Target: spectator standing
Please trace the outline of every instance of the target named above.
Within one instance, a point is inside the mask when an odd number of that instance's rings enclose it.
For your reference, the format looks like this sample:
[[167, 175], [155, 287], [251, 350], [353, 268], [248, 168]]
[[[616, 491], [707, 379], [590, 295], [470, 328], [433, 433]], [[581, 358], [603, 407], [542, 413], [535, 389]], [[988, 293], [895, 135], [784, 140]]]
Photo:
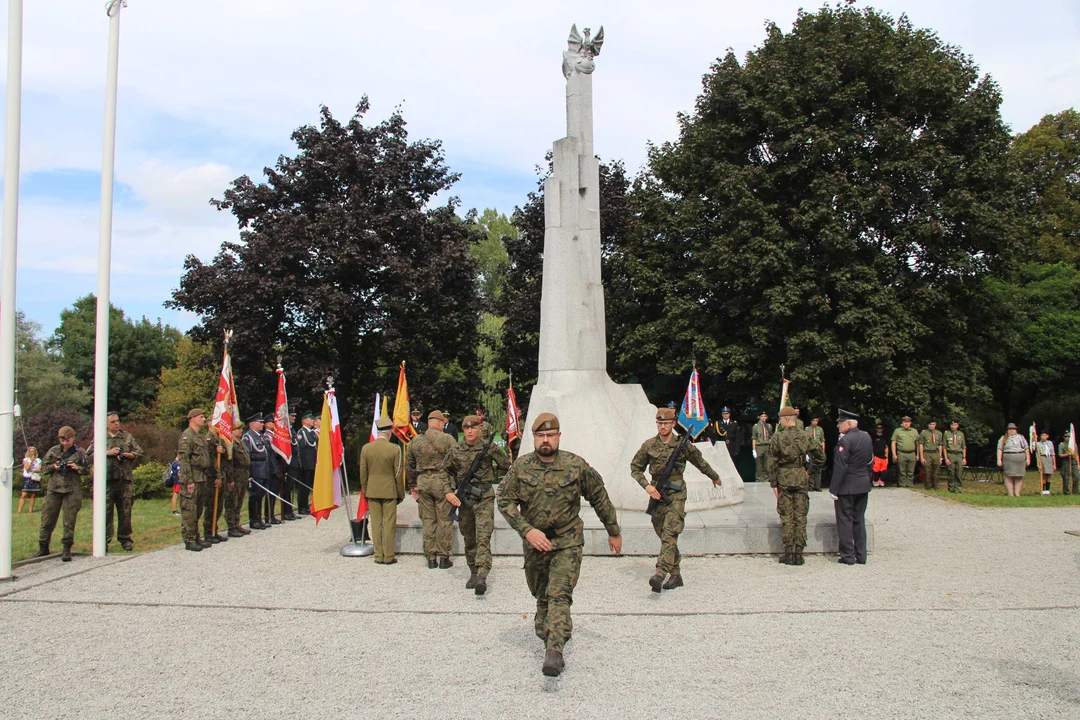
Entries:
[[25, 501], [29, 496], [29, 513], [33, 513], [36, 500], [41, 491], [41, 476], [42, 462], [38, 455], [36, 447], [31, 446], [27, 448], [27, 453], [22, 462], [23, 470], [23, 483], [17, 512], [21, 513]]
[[173, 494], [171, 503], [172, 513], [175, 516], [179, 516], [178, 505], [180, 494], [180, 480], [179, 475], [180, 469], [179, 454], [177, 453], [170, 467], [170, 475]]
[[1023, 436], [1019, 435], [1015, 423], [1009, 423], [1005, 434], [999, 440], [997, 444], [997, 465], [1003, 469], [1004, 479], [1007, 495], [1017, 497], [1021, 495], [1023, 478], [1031, 459], [1031, 450], [1027, 441]]
[[1038, 456], [1037, 465], [1041, 474], [1042, 482], [1042, 495], [1047, 496], [1051, 495], [1051, 481], [1053, 473], [1056, 471], [1056, 462], [1055, 449], [1047, 431], [1040, 432], [1040, 438], [1035, 449]]
[[889, 465], [889, 442], [884, 433], [884, 427], [879, 422], [876, 426], [875, 433], [872, 437], [872, 444], [874, 457], [872, 469], [873, 487], [884, 487]]

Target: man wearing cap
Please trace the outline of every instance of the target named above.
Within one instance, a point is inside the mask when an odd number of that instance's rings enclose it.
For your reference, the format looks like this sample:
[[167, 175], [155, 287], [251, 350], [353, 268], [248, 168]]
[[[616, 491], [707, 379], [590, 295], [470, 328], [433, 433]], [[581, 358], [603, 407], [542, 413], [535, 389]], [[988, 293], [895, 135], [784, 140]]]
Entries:
[[768, 446], [772, 439], [773, 429], [767, 420], [768, 416], [767, 412], [762, 412], [759, 421], [753, 427], [751, 432], [752, 438], [752, 453], [756, 463], [756, 473], [755, 478], [757, 482], [769, 482], [768, 465]]
[[731, 412], [729, 407], [726, 406], [721, 409], [721, 419], [712, 423], [712, 436], [710, 439], [716, 442], [724, 442], [729, 453], [734, 461], [738, 451], [738, 441], [739, 427], [737, 422], [731, 418]]
[[[824, 454], [825, 448], [825, 441], [824, 430], [820, 425], [820, 415], [815, 415], [811, 417], [811, 424], [806, 430], [818, 446], [819, 444]], [[809, 488], [816, 492], [820, 492], [822, 488], [821, 481], [821, 477], [824, 464], [809, 462], [807, 467], [810, 479], [810, 483]]]
[[[297, 442], [297, 433], [295, 427], [296, 411], [289, 411], [290, 457], [288, 462], [282, 461], [284, 475], [281, 495], [288, 502], [293, 502], [295, 496], [294, 492], [298, 487], [297, 482], [300, 478], [301, 468]], [[295, 520], [299, 519], [295, 511], [296, 507], [283, 503], [282, 514], [284, 520]]]
[[609, 548], [617, 554], [621, 554], [622, 542], [616, 511], [609, 499], [601, 477], [582, 457], [559, 449], [560, 427], [558, 418], [550, 413], [541, 413], [534, 421], [532, 428], [535, 450], [518, 458], [500, 484], [497, 503], [506, 522], [523, 537], [524, 569], [529, 590], [536, 599], [535, 632], [544, 643], [546, 651], [542, 671], [547, 676], [557, 676], [564, 670], [563, 650], [572, 633], [571, 607], [573, 592], [579, 576], [584, 544], [584, 524], [580, 517], [580, 501], [583, 496], [590, 504], [607, 531]]
[[362, 493], [369, 503], [370, 536], [374, 545], [374, 559], [377, 564], [394, 564], [397, 511], [397, 504], [404, 496], [404, 489], [399, 481], [401, 466], [401, 450], [389, 441], [393, 424], [390, 418], [383, 416], [376, 420], [377, 440], [364, 444], [360, 454], [360, 481]]
[[[281, 495], [284, 477], [283, 459], [273, 450], [273, 439], [276, 425], [274, 412], [263, 413], [263, 438], [267, 451], [267, 460], [268, 476], [267, 481], [263, 483], [269, 492], [265, 493], [266, 515], [265, 522], [272, 526], [282, 524], [283, 520], [279, 520], [276, 516], [277, 495]], [[282, 509], [283, 517], [286, 506], [282, 503]]]
[[919, 460], [925, 468], [924, 488], [937, 490], [937, 475], [941, 465], [943, 438], [942, 433], [936, 430], [936, 421], [931, 420], [928, 424], [926, 429], [921, 432], [919, 438], [918, 452]]
[[314, 419], [312, 413], [305, 413], [302, 418], [302, 424], [297, 432], [296, 443], [301, 470], [301, 474], [297, 489], [297, 496], [298, 514], [303, 515], [310, 515], [310, 493], [314, 485], [314, 477], [317, 458], [318, 435], [314, 429]]
[[[720, 477], [691, 442], [681, 443], [673, 432], [676, 419], [676, 410], [672, 406], [657, 409], [656, 418], [658, 434], [644, 442], [631, 460], [630, 467], [632, 477], [645, 489], [649, 497], [660, 502], [652, 518], [653, 529], [661, 542], [654, 573], [648, 580], [653, 593], [684, 586], [681, 572], [678, 538], [684, 528], [687, 493], [683, 475], [688, 460], [717, 486], [722, 484]], [[668, 479], [672, 484], [666, 499], [660, 492], [643, 474], [647, 466], [654, 482], [663, 473], [671, 457], [676, 452], [680, 453], [673, 463]]]
[[452, 422], [449, 410], [443, 411], [444, 421], [444, 432], [449, 435], [450, 435], [454, 442], [458, 441], [459, 428]]
[[825, 464], [824, 448], [804, 429], [800, 430], [795, 424], [799, 413], [794, 407], [786, 406], [779, 413], [780, 426], [769, 445], [769, 455], [768, 468], [770, 485], [774, 490], [782, 526], [782, 541], [785, 549], [778, 562], [789, 565], [800, 565], [804, 564], [803, 553], [806, 543], [806, 520], [809, 504], [808, 491], [810, 480], [805, 463], [808, 455], [814, 467], [819, 468]]
[[264, 426], [262, 413], [256, 413], [247, 418], [248, 430], [241, 439], [247, 449], [250, 461], [248, 471], [249, 475], [248, 492], [249, 527], [253, 529], [266, 529], [270, 526], [263, 520], [266, 494], [264, 488], [269, 483], [269, 450], [263, 431]]
[[834, 452], [833, 470], [829, 490], [833, 498], [839, 544], [839, 563], [849, 565], [866, 563], [867, 557], [865, 523], [865, 512], [871, 485], [870, 474], [874, 456], [872, 441], [867, 433], [858, 428], [858, 415], [844, 410], [839, 410], [838, 429], [841, 434]]
[[[470, 573], [465, 589], [473, 589], [476, 595], [485, 595], [487, 587], [486, 581], [492, 566], [490, 543], [494, 528], [494, 505], [495, 491], [493, 486], [509, 469], [510, 461], [502, 449], [483, 436], [485, 423], [479, 414], [465, 417], [462, 424], [464, 439], [453, 445], [443, 460], [444, 486], [446, 501], [460, 508], [459, 523]], [[466, 504], [455, 494], [458, 484], [475, 464], [475, 470], [471, 480], [471, 486], [480, 491], [480, 495]]]
[[423, 434], [427, 428], [427, 424], [422, 419], [422, 414], [421, 410], [415, 408], [411, 410], [410, 417], [410, 422], [416, 434], [419, 435]]
[[966, 438], [964, 433], [959, 430], [960, 424], [957, 420], [953, 420], [950, 425], [950, 430], [944, 434], [944, 458], [947, 474], [948, 491], [954, 493], [962, 493], [963, 487], [963, 468], [967, 465], [966, 452]]
[[[479, 417], [481, 421], [481, 430], [479, 438], [479, 443], [486, 444], [494, 435], [494, 430], [491, 424], [486, 419], [484, 410], [478, 407], [474, 409], [474, 416]], [[464, 421], [463, 419], [462, 430], [464, 430]]]
[[179, 439], [178, 450], [180, 467], [182, 534], [186, 549], [196, 551], [210, 547], [214, 542], [208, 539], [202, 541], [198, 535], [198, 523], [200, 516], [206, 513], [213, 500], [213, 483], [207, 480], [213, 477], [213, 467], [211, 459], [211, 444], [205, 435], [201, 432], [206, 423], [205, 413], [202, 409], [194, 408], [187, 415], [189, 424]]
[[228, 529], [227, 536], [232, 537], [240, 537], [250, 534], [250, 530], [243, 527], [240, 520], [243, 500], [247, 494], [250, 464], [250, 457], [247, 446], [243, 441], [242, 436], [243, 424], [237, 421], [234, 428], [231, 457], [228, 461], [222, 458], [222, 466], [227, 467], [225, 493], [226, 497], [225, 508], [225, 515]]
[[449, 515], [451, 506], [446, 496], [442, 467], [443, 460], [455, 441], [443, 430], [447, 418], [440, 410], [433, 410], [428, 417], [428, 427], [424, 434], [415, 438], [409, 443], [406, 453], [406, 476], [408, 489], [418, 504], [419, 513], [423, 523], [423, 546], [429, 569], [449, 569], [453, 564], [449, 557], [451, 549], [453, 527]]
[[58, 430], [58, 444], [50, 448], [42, 460], [41, 471], [47, 490], [43, 506], [39, 539], [39, 551], [32, 557], [44, 557], [48, 555], [51, 538], [62, 508], [64, 529], [62, 540], [63, 550], [62, 561], [71, 562], [71, 548], [73, 544], [77, 517], [82, 503], [81, 475], [87, 472], [89, 465], [86, 455], [75, 443], [75, 431], [67, 425]]
[[898, 486], [904, 488], [912, 488], [917, 458], [917, 446], [919, 439], [919, 433], [911, 427], [912, 420], [911, 416], [904, 416], [901, 421], [901, 427], [895, 429], [891, 437], [891, 444], [893, 455], [897, 462], [898, 468]]
[[[123, 549], [130, 552], [133, 548], [131, 512], [133, 504], [132, 473], [136, 461], [144, 452], [131, 434], [121, 428], [117, 412], [108, 412], [107, 419], [106, 455], [107, 459], [106, 504], [106, 546], [112, 541], [114, 534], [114, 508], [116, 516], [116, 537]], [[93, 445], [87, 453], [88, 463], [93, 463]]]
[[1070, 449], [1070, 432], [1066, 431], [1057, 448], [1059, 470], [1061, 474], [1063, 485], [1063, 495], [1077, 494], [1080, 489], [1080, 464], [1078, 464], [1077, 454]]

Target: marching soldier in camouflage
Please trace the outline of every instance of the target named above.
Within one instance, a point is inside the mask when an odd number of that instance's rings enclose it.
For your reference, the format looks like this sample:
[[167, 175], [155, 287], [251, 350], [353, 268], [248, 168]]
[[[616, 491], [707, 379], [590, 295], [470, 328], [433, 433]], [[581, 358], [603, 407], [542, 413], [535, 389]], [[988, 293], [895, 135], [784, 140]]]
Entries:
[[941, 464], [943, 449], [943, 434], [936, 430], [936, 421], [930, 421], [926, 429], [919, 434], [919, 442], [918, 449], [919, 461], [923, 464], [925, 471], [924, 488], [937, 490], [937, 477]]
[[967, 465], [966, 454], [966, 441], [965, 434], [959, 430], [959, 422], [954, 420], [951, 424], [950, 431], [944, 433], [944, 456], [947, 473], [948, 487], [949, 492], [962, 493], [963, 487], [962, 479], [963, 475], [963, 468]]
[[[479, 442], [484, 445], [493, 438], [495, 433], [493, 427], [486, 417], [484, 410], [481, 408], [476, 408], [474, 411], [474, 415], [480, 418], [481, 424], [481, 430], [479, 438]], [[464, 430], [464, 419], [462, 425], [462, 430]]]
[[428, 417], [428, 427], [424, 434], [410, 441], [406, 454], [406, 470], [407, 488], [418, 503], [419, 513], [423, 523], [423, 541], [424, 553], [430, 569], [449, 569], [453, 564], [449, 557], [451, 549], [453, 527], [449, 515], [451, 506], [446, 496], [442, 464], [447, 453], [455, 443], [454, 438], [444, 432], [446, 417], [440, 410], [433, 410]]
[[213, 491], [213, 468], [211, 457], [212, 442], [201, 432], [206, 423], [205, 411], [196, 408], [189, 411], [188, 416], [189, 427], [185, 429], [178, 442], [178, 451], [180, 468], [182, 535], [187, 550], [196, 551], [213, 546], [210, 540], [201, 540], [198, 535], [198, 521], [200, 516], [212, 502], [212, 494], [207, 498], [207, 488]]
[[895, 429], [891, 438], [892, 452], [898, 466], [898, 486], [904, 488], [913, 487], [914, 475], [917, 459], [917, 448], [919, 440], [919, 433], [911, 427], [912, 417], [906, 416], [901, 419], [901, 427]]
[[[823, 453], [825, 448], [825, 439], [824, 430], [820, 425], [820, 416], [816, 415], [811, 418], [811, 424], [806, 430], [817, 444], [821, 446]], [[824, 466], [810, 462], [807, 468], [810, 478], [810, 490], [817, 492], [822, 490], [821, 480], [822, 472]]]
[[1058, 458], [1058, 465], [1063, 484], [1063, 495], [1077, 494], [1080, 489], [1080, 465], [1076, 454], [1070, 450], [1070, 434], [1067, 430], [1057, 448]]
[[241, 523], [241, 511], [248, 488], [250, 457], [247, 447], [242, 440], [243, 423], [237, 421], [233, 428], [232, 459], [222, 458], [222, 467], [227, 469], [224, 473], [225, 484], [224, 488], [225, 500], [224, 506], [228, 537], [235, 538], [250, 534], [251, 530], [243, 527]]
[[[477, 595], [485, 595], [487, 587], [486, 579], [491, 569], [492, 560], [490, 543], [494, 528], [494, 505], [495, 491], [493, 486], [509, 469], [510, 461], [501, 448], [482, 437], [485, 423], [480, 415], [470, 415], [464, 419], [462, 424], [464, 439], [455, 444], [445, 456], [443, 463], [445, 497], [449, 503], [460, 508], [459, 525], [463, 539], [466, 558], [470, 571], [470, 577], [465, 586]], [[471, 484], [481, 491], [481, 495], [468, 506], [463, 505], [460, 498], [455, 493], [457, 486], [480, 453], [485, 453], [479, 463]]]
[[47, 491], [42, 510], [42, 517], [39, 538], [39, 551], [32, 557], [44, 557], [49, 555], [49, 546], [61, 509], [63, 510], [63, 550], [62, 561], [71, 562], [71, 548], [73, 544], [77, 517], [82, 503], [81, 476], [88, 471], [89, 464], [85, 454], [75, 443], [75, 432], [70, 426], [63, 426], [58, 432], [59, 443], [51, 448], [42, 459], [42, 478]]
[[[116, 512], [116, 537], [125, 551], [133, 551], [131, 512], [133, 503], [132, 480], [132, 472], [136, 461], [144, 452], [131, 434], [121, 428], [118, 413], [110, 412], [107, 417], [107, 432], [106, 443], [107, 447], [106, 514], [106, 546], [112, 541], [114, 534], [114, 508]], [[87, 454], [88, 462], [93, 463], [93, 446]]]
[[653, 593], [684, 586], [681, 574], [678, 538], [684, 528], [686, 512], [685, 507], [687, 494], [683, 475], [688, 460], [718, 486], [722, 484], [718, 474], [704, 459], [699, 450], [689, 441], [675, 462], [668, 479], [674, 486], [665, 501], [661, 501], [661, 492], [643, 475], [646, 467], [654, 480], [663, 473], [671, 456], [680, 447], [680, 439], [673, 433], [676, 416], [675, 408], [666, 407], [657, 409], [656, 420], [658, 435], [644, 442], [630, 462], [631, 475], [653, 499], [660, 501], [652, 518], [653, 528], [661, 543], [654, 574], [648, 580]]
[[808, 454], [814, 467], [821, 468], [826, 461], [823, 447], [805, 430], [798, 430], [795, 422], [798, 411], [791, 407], [784, 407], [779, 414], [783, 432], [777, 432], [769, 446], [769, 462], [770, 484], [776, 493], [778, 509], [782, 524], [782, 539], [785, 550], [779, 562], [789, 565], [804, 565], [803, 553], [806, 543], [806, 520], [809, 503], [809, 477], [804, 460]]
[[758, 423], [753, 426], [751, 431], [752, 443], [752, 453], [755, 460], [756, 468], [755, 481], [760, 482], [768, 482], [769, 477], [768, 462], [768, 447], [773, 435], [773, 428], [767, 421], [768, 416], [767, 412], [762, 412]]
[[538, 605], [534, 623], [536, 634], [545, 644], [546, 652], [542, 670], [545, 675], [558, 676], [564, 668], [563, 649], [572, 636], [571, 608], [573, 592], [579, 577], [584, 541], [584, 524], [580, 517], [580, 501], [582, 496], [589, 502], [607, 531], [609, 548], [617, 554], [621, 554], [622, 540], [616, 512], [608, 497], [602, 478], [581, 456], [559, 450], [559, 419], [553, 414], [541, 413], [532, 425], [535, 451], [519, 457], [499, 486], [498, 507], [508, 524], [523, 537], [524, 565], [527, 584]]

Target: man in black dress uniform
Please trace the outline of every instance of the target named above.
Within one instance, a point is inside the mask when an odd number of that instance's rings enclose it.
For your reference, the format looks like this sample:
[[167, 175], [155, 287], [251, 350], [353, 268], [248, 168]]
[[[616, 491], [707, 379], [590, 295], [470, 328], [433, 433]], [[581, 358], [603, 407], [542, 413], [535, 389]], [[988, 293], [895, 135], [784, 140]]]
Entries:
[[314, 478], [317, 455], [318, 435], [314, 428], [314, 419], [312, 413], [306, 413], [302, 419], [302, 425], [296, 433], [296, 448], [299, 458], [301, 471], [300, 482], [297, 488], [297, 499], [298, 511], [300, 515], [310, 515], [310, 490], [314, 485]]
[[829, 488], [834, 502], [841, 565], [866, 564], [867, 557], [865, 523], [864, 517], [871, 485], [871, 469], [874, 457], [872, 440], [866, 432], [858, 428], [858, 415], [840, 409], [838, 421], [839, 439], [835, 448], [833, 470]]

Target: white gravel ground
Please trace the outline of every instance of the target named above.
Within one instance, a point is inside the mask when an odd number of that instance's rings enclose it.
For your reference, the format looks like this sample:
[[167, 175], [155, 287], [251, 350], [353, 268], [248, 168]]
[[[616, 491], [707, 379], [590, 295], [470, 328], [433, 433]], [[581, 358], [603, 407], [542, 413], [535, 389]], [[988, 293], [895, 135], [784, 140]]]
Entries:
[[1080, 572], [1080, 539], [1062, 532], [1080, 528], [1080, 508], [999, 510], [970, 508], [901, 490], [874, 491], [869, 512], [876, 524], [876, 548], [867, 566], [840, 566], [833, 556], [808, 557], [804, 568], [788, 568], [760, 555], [684, 559], [686, 587], [657, 596], [645, 584], [652, 567], [648, 558], [586, 558], [574, 605], [575, 629], [563, 678], [545, 679], [539, 671], [543, 648], [532, 632], [531, 604], [517, 558], [496, 558], [486, 598], [463, 589], [467, 571], [460, 560], [451, 571], [430, 571], [413, 555], [389, 567], [336, 554], [346, 532], [342, 513], [317, 528], [307, 519], [194, 554], [175, 547], [144, 555], [22, 567], [18, 580], [0, 587], [0, 610], [5, 632], [0, 657], [0, 716], [14, 718], [276, 718], [280, 717], [689, 718], [1047, 718], [1080, 717]]

